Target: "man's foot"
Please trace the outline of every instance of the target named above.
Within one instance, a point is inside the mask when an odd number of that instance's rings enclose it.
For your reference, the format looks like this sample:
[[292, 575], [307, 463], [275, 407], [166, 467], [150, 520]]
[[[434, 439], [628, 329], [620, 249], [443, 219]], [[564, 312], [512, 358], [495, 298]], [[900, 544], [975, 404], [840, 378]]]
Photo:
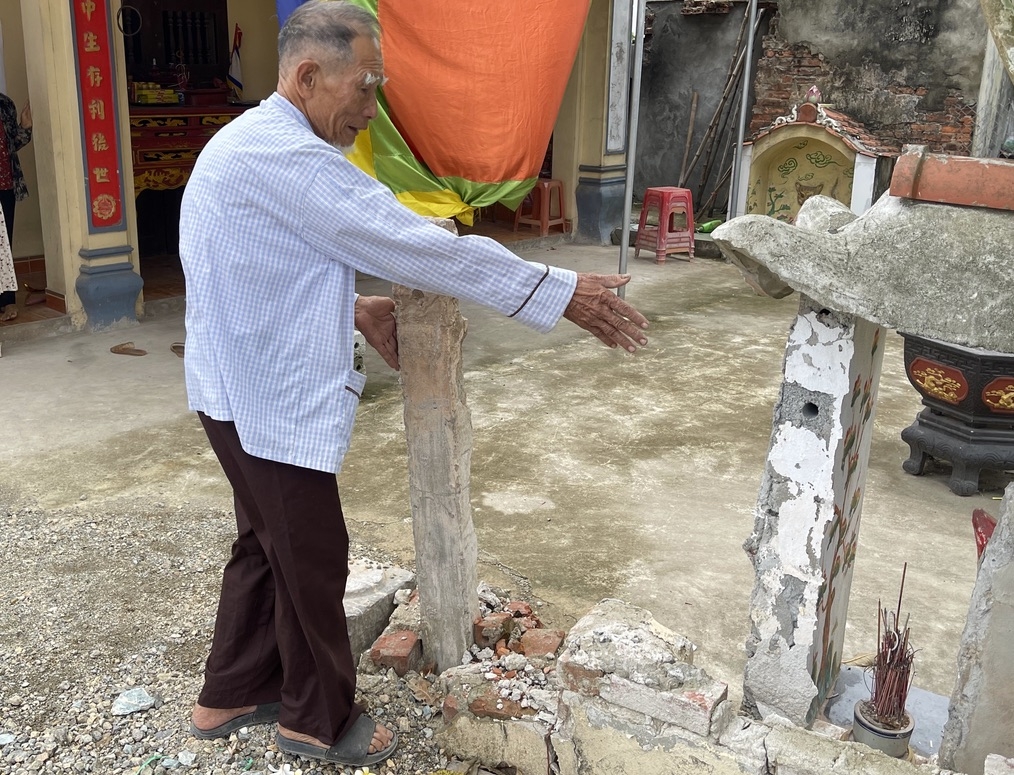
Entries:
[[211, 739], [227, 737], [233, 732], [244, 727], [268, 723], [277, 721], [279, 710], [279, 703], [270, 703], [257, 706], [248, 706], [228, 709], [208, 708], [196, 703], [192, 713], [190, 732], [193, 736], [202, 739]]
[[17, 310], [14, 304], [5, 306], [0, 313], [0, 321], [7, 321], [15, 319], [17, 316]]
[[[379, 723], [374, 723], [373, 735], [367, 753], [371, 755], [376, 754], [390, 747], [395, 733]], [[278, 729], [279, 736], [297, 743], [303, 743], [314, 746], [326, 751], [329, 747], [318, 739], [308, 735], [295, 732], [286, 728], [279, 724]]]

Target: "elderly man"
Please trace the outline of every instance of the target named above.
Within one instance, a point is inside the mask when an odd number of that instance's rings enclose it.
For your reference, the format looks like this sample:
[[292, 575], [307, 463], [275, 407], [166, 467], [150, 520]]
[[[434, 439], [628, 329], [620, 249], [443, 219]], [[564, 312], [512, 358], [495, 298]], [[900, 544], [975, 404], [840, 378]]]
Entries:
[[283, 752], [349, 765], [373, 764], [392, 755], [396, 734], [371, 720], [354, 701], [356, 676], [342, 604], [347, 573], [348, 541], [335, 477], [347, 448], [364, 377], [352, 368], [354, 326], [394, 369], [399, 367], [393, 301], [355, 295], [356, 270], [408, 286], [476, 301], [543, 332], [564, 316], [611, 346], [633, 350], [646, 343], [644, 317], [610, 291], [630, 278], [581, 274], [523, 261], [490, 239], [455, 236], [405, 209], [387, 189], [352, 165], [342, 153], [377, 113], [376, 91], [384, 76], [377, 22], [368, 12], [340, 2], [313, 0], [293, 12], [280, 34], [278, 92], [218, 132], [201, 153], [183, 198], [179, 241], [187, 285], [185, 373], [190, 405], [197, 412], [234, 491], [238, 535], [225, 570], [215, 630], [203, 688], [192, 714], [191, 733], [204, 739], [224, 736], [241, 727], [278, 720], [277, 744]]

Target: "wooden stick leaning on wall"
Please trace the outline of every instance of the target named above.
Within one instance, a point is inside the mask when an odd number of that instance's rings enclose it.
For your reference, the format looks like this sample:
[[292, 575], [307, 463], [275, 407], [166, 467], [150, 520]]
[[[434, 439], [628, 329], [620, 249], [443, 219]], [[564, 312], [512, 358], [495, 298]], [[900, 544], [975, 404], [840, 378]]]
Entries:
[[694, 89], [692, 96], [691, 107], [687, 137], [685, 143], [679, 179], [681, 181], [685, 180], [690, 148], [692, 143], [699, 96], [698, 92]]
[[[687, 177], [692, 173], [706, 147], [715, 141], [714, 134], [725, 110], [726, 104], [735, 91], [745, 61], [746, 50], [738, 51], [725, 86], [723, 93], [712, 119], [687, 169]], [[755, 36], [759, 30], [763, 19], [763, 15], [758, 18], [753, 30]], [[679, 181], [679, 187], [685, 187], [686, 176]]]
[[721, 177], [715, 187], [708, 199], [704, 204], [699, 206], [694, 216], [695, 222], [704, 220], [703, 214], [713, 206], [718, 194], [727, 181], [731, 178], [732, 168], [730, 165]]

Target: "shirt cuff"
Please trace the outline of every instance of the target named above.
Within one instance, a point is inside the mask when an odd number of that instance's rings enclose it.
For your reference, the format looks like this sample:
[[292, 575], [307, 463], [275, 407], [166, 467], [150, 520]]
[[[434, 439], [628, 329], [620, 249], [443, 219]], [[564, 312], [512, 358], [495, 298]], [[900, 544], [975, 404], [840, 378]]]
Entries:
[[553, 329], [562, 316], [573, 296], [577, 282], [577, 273], [573, 271], [546, 265], [546, 272], [525, 301], [510, 317], [541, 333], [545, 333]]

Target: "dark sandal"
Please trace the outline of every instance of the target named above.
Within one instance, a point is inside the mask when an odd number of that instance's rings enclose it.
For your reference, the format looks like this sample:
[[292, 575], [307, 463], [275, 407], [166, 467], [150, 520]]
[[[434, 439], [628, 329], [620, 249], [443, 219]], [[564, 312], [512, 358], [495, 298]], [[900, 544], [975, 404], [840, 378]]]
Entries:
[[190, 733], [193, 737], [204, 740], [208, 740], [227, 737], [232, 733], [246, 727], [276, 722], [279, 716], [280, 702], [259, 705], [254, 711], [239, 716], [211, 729], [199, 729], [191, 720]]
[[135, 356], [143, 356], [147, 354], [147, 351], [140, 349], [134, 347], [134, 342], [125, 342], [114, 346], [109, 349], [114, 354], [121, 354]]
[[392, 730], [393, 737], [388, 746], [375, 753], [368, 753], [376, 727], [376, 721], [364, 714], [357, 719], [352, 728], [342, 738], [329, 748], [325, 748], [315, 745], [289, 739], [278, 733], [276, 737], [276, 744], [282, 752], [292, 755], [344, 765], [357, 766], [376, 764], [390, 757], [397, 747], [398, 735]]

